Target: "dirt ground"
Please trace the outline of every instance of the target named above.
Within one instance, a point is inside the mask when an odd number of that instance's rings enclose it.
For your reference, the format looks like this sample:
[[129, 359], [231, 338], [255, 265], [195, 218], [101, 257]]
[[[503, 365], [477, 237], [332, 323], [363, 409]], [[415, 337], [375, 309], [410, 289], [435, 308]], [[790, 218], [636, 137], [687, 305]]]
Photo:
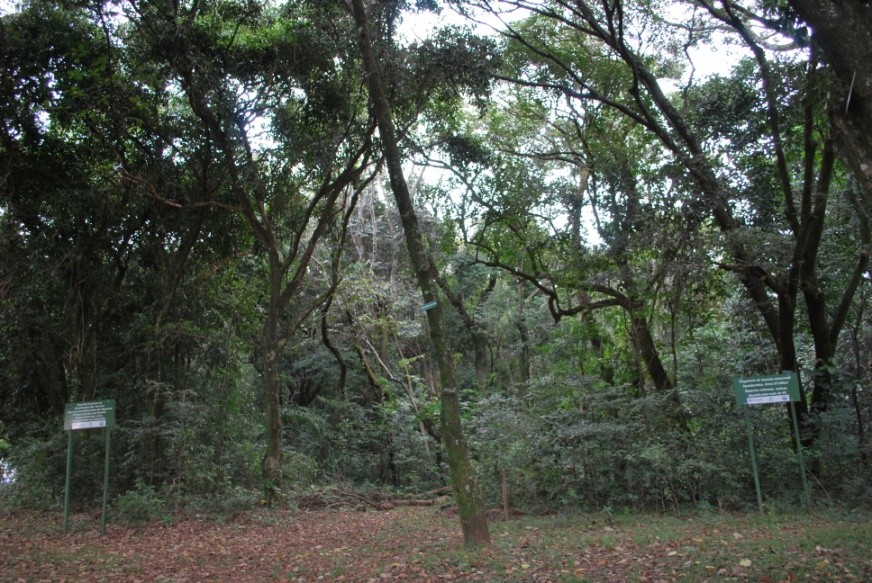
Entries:
[[[715, 517], [703, 520], [667, 518], [659, 525], [643, 518], [626, 524], [588, 517], [557, 517], [492, 522], [493, 545], [483, 549], [464, 549], [457, 518], [449, 512], [433, 508], [398, 508], [387, 511], [259, 511], [222, 521], [193, 519], [136, 528], [108, 524], [106, 536], [100, 534], [99, 516], [72, 515], [70, 533], [63, 534], [61, 514], [0, 513], [0, 581], [19, 582], [285, 581], [300, 582], [325, 581], [370, 582], [399, 581], [552, 581], [556, 582], [687, 581], [872, 581], [872, 544], [868, 522], [848, 523], [810, 518], [795, 526], [792, 520], [762, 522], [756, 517]], [[833, 547], [833, 536], [846, 543]]]

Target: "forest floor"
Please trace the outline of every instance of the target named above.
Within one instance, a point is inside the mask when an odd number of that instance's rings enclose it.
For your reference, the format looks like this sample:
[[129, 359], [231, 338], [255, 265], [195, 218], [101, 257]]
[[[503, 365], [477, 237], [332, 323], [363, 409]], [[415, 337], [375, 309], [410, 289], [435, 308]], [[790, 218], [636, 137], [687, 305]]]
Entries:
[[867, 513], [824, 512], [771, 515], [719, 513], [676, 515], [564, 515], [491, 521], [492, 546], [472, 551], [463, 547], [458, 518], [450, 511], [429, 507], [400, 507], [386, 511], [258, 511], [223, 520], [183, 520], [131, 528], [108, 524], [106, 536], [100, 534], [99, 515], [72, 515], [70, 533], [63, 534], [61, 513], [0, 513], [0, 581], [130, 581], [287, 581], [294, 582], [327, 581], [366, 582], [415, 581], [597, 582], [724, 581], [872, 581], [872, 520]]

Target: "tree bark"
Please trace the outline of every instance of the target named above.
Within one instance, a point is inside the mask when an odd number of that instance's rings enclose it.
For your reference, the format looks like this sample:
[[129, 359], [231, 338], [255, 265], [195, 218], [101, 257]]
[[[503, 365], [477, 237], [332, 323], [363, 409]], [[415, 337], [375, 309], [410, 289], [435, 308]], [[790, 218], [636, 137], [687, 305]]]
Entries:
[[840, 80], [843, 99], [838, 108], [832, 111], [833, 126], [843, 139], [838, 140], [843, 155], [867, 192], [872, 191], [872, 69], [869, 65], [872, 61], [872, 5], [862, 0], [789, 0], [790, 4], [813, 29], [813, 39], [823, 51], [826, 59]]
[[278, 369], [278, 357], [279, 349], [276, 339], [279, 308], [270, 302], [267, 317], [262, 328], [261, 338], [263, 354], [264, 403], [266, 438], [266, 449], [262, 463], [262, 476], [268, 504], [272, 505], [278, 502], [283, 484], [282, 468], [283, 464], [283, 429], [281, 419], [281, 388]]
[[[468, 450], [461, 426], [460, 405], [448, 335], [444, 324], [442, 306], [438, 304], [427, 312], [430, 338], [438, 365], [441, 385], [440, 397], [442, 433], [465, 543], [470, 546], [491, 544], [483, 500], [468, 454]], [[359, 33], [359, 45], [367, 79], [373, 112], [377, 122], [386, 158], [390, 182], [398, 207], [411, 263], [426, 305], [437, 301], [436, 269], [426, 251], [409, 190], [402, 168], [402, 161], [390, 107], [378, 64], [373, 50], [367, 15], [362, 0], [351, 0], [352, 10]]]

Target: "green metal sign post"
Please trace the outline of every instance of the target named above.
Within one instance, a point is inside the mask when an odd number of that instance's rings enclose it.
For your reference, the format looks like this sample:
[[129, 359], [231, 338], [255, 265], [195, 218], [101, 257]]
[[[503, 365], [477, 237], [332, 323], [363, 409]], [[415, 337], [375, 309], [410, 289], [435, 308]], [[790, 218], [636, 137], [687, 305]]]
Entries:
[[803, 488], [803, 500], [806, 508], [810, 508], [810, 494], [806, 474], [796, 412], [794, 402], [800, 400], [798, 375], [794, 372], [774, 375], [734, 379], [733, 386], [737, 405], [743, 408], [749, 442], [749, 448], [756, 489], [758, 507], [762, 513], [762, 495], [754, 445], [753, 431], [747, 406], [753, 405], [777, 403], [789, 403]]
[[68, 444], [64, 504], [64, 533], [69, 532], [69, 506], [73, 442], [73, 431], [86, 429], [101, 428], [105, 429], [104, 477], [101, 522], [101, 533], [105, 535], [106, 527], [106, 515], [108, 496], [109, 463], [110, 443], [110, 429], [115, 426], [115, 400], [104, 400], [81, 403], [72, 403], [65, 405], [64, 430], [68, 432]]

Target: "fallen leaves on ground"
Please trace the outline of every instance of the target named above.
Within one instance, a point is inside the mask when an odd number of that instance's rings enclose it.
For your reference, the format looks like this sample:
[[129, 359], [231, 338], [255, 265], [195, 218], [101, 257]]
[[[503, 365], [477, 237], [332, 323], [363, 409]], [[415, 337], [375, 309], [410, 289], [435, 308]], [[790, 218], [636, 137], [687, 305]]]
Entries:
[[0, 581], [166, 581], [275, 581], [306, 582], [333, 581], [379, 583], [394, 581], [642, 582], [705, 581], [853, 581], [872, 580], [872, 561], [862, 546], [868, 540], [869, 524], [851, 526], [844, 534], [849, 550], [833, 544], [832, 532], [840, 533], [838, 520], [830, 524], [826, 543], [815, 543], [813, 528], [829, 528], [826, 522], [807, 520], [793, 527], [761, 524], [756, 517], [725, 516], [723, 529], [717, 517], [704, 520], [664, 518], [662, 525], [650, 518], [605, 525], [589, 517], [527, 519], [492, 523], [493, 545], [480, 549], [464, 549], [456, 516], [431, 508], [410, 507], [381, 511], [261, 511], [239, 516], [230, 522], [186, 520], [167, 525], [155, 524], [136, 529], [109, 524], [106, 536], [101, 536], [98, 522], [88, 515], [74, 516], [72, 533], [62, 534], [60, 515], [25, 513], [0, 515]]

